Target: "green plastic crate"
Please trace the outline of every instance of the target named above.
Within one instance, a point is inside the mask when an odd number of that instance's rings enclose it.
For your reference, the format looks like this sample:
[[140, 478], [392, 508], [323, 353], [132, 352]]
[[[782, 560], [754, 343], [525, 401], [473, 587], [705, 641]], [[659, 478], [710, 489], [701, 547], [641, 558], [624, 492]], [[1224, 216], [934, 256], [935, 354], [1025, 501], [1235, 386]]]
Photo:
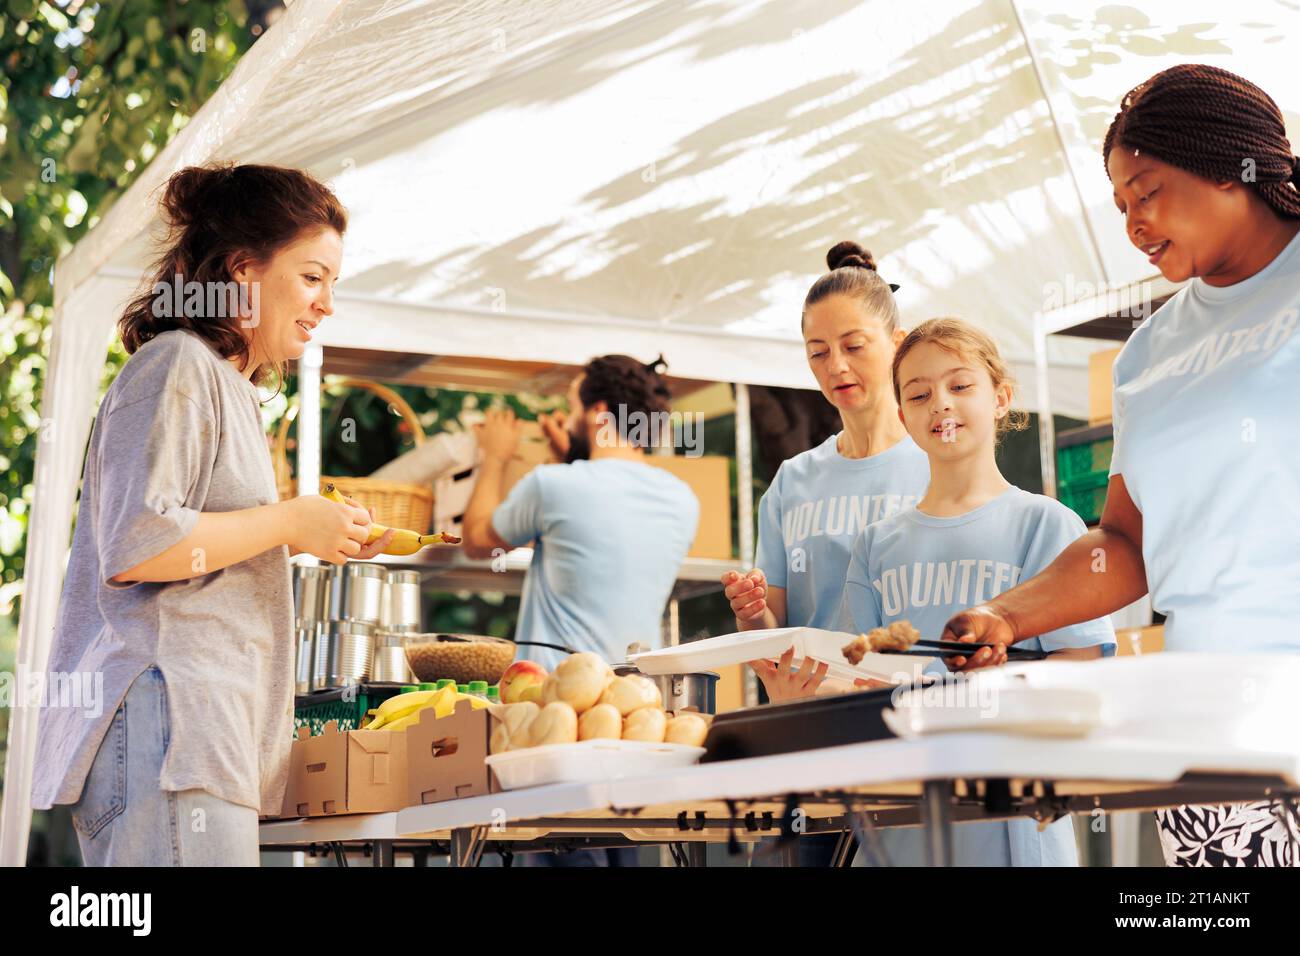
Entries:
[[1073, 481], [1063, 482], [1058, 486], [1058, 499], [1082, 518], [1087, 525], [1099, 522], [1105, 503], [1109, 478], [1106, 471], [1082, 477]]
[[327, 692], [321, 695], [328, 699], [317, 702], [302, 703], [295, 707], [294, 727], [296, 736], [297, 729], [305, 726], [309, 728], [312, 736], [320, 735], [329, 721], [336, 721], [340, 732], [357, 729], [368, 710], [375, 708], [397, 693], [399, 688], [380, 688], [368, 687], [361, 690], [350, 700], [342, 699], [341, 692]]
[[1058, 481], [1062, 483], [1072, 483], [1097, 475], [1108, 475], [1113, 453], [1114, 443], [1112, 436], [1094, 441], [1065, 447], [1058, 447], [1056, 457]]

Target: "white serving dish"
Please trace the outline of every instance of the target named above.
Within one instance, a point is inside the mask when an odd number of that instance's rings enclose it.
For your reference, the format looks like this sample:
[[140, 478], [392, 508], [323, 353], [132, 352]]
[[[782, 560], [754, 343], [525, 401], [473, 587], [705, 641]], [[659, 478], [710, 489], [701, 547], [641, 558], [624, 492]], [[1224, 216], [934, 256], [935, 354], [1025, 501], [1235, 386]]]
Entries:
[[1102, 725], [1102, 697], [1094, 691], [1005, 686], [966, 680], [937, 682], [926, 688], [912, 689], [898, 694], [894, 708], [881, 713], [888, 728], [903, 738], [954, 732], [1002, 732], [1028, 736], [1065, 738], [1086, 736]]
[[489, 755], [485, 762], [495, 773], [502, 789], [509, 790], [560, 783], [604, 782], [622, 778], [644, 776], [697, 763], [706, 748], [678, 744], [599, 739], [579, 742], [547, 745]]
[[860, 677], [897, 683], [915, 680], [938, 658], [868, 653], [858, 665], [850, 665], [843, 657], [842, 648], [857, 635], [805, 627], [788, 627], [749, 631], [717, 636], [631, 656], [628, 661], [643, 673], [651, 675], [690, 673], [711, 670], [755, 660], [778, 660], [788, 648], [794, 647], [794, 666], [798, 666], [807, 656], [826, 664], [828, 676], [851, 682]]
[[978, 672], [978, 679], [998, 686], [1028, 688], [1052, 692], [1087, 690], [1097, 694], [1101, 701], [1102, 733], [1117, 736], [1247, 750], [1300, 754], [1300, 693], [1300, 654], [1181, 653], [1166, 651], [1156, 654], [1107, 658], [1093, 661], [1046, 661], [1016, 664]]

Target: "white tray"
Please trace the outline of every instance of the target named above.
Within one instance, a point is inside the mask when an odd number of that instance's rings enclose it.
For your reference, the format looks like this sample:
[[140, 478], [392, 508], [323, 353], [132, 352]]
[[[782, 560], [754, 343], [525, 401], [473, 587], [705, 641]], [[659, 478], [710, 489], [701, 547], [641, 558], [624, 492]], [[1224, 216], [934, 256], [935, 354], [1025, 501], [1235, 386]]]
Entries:
[[1093, 691], [1004, 686], [973, 680], [938, 682], [926, 688], [905, 691], [898, 695], [894, 709], [881, 712], [885, 723], [899, 736], [906, 738], [932, 734], [959, 732], [1000, 732], [1039, 737], [1083, 737], [1102, 725], [1102, 697]]
[[495, 773], [502, 789], [509, 790], [559, 783], [602, 782], [628, 777], [644, 776], [696, 763], [706, 748], [666, 743], [599, 739], [572, 743], [547, 745], [489, 755], [485, 762]]
[[844, 659], [841, 649], [857, 635], [805, 627], [788, 627], [747, 631], [692, 641], [681, 645], [630, 656], [629, 662], [648, 675], [691, 673], [710, 670], [760, 659], [776, 661], [789, 648], [794, 647], [794, 667], [809, 656], [828, 665], [828, 676], [851, 682], [858, 677], [895, 682], [918, 679], [925, 668], [939, 658], [869, 653], [855, 667]]

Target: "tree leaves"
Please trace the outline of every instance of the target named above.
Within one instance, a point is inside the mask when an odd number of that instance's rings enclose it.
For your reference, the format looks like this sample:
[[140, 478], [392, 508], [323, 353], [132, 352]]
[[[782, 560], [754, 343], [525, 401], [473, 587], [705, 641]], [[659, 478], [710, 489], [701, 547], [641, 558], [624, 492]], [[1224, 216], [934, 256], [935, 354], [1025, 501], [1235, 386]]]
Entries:
[[[253, 41], [243, 0], [192, 0], [184, 5], [162, 0], [111, 0], [82, 4], [71, 17], [53, 3], [11, 0], [0, 18], [0, 58], [7, 82], [0, 90], [0, 342], [4, 343], [0, 376], [0, 524], [12, 529], [19, 520], [24, 533], [15, 541], [11, 532], [0, 544], [0, 589], [21, 579], [37, 437], [30, 421], [38, 416], [53, 305], [51, 275], [55, 262], [77, 242], [230, 73]], [[107, 356], [104, 388], [125, 360], [120, 347]], [[202, 50], [191, 50], [188, 37], [198, 28], [209, 38]]]

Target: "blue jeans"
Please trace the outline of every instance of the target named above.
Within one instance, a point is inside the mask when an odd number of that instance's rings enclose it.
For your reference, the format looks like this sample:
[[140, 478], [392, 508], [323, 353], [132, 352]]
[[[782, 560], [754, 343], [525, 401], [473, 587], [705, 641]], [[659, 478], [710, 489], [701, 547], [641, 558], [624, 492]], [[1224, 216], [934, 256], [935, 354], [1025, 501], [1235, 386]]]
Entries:
[[158, 784], [170, 734], [166, 687], [161, 670], [153, 666], [137, 677], [117, 710], [92, 765], [79, 800], [71, 810], [85, 866], [259, 866], [258, 811], [252, 808], [230, 803], [201, 790], [163, 791]]

